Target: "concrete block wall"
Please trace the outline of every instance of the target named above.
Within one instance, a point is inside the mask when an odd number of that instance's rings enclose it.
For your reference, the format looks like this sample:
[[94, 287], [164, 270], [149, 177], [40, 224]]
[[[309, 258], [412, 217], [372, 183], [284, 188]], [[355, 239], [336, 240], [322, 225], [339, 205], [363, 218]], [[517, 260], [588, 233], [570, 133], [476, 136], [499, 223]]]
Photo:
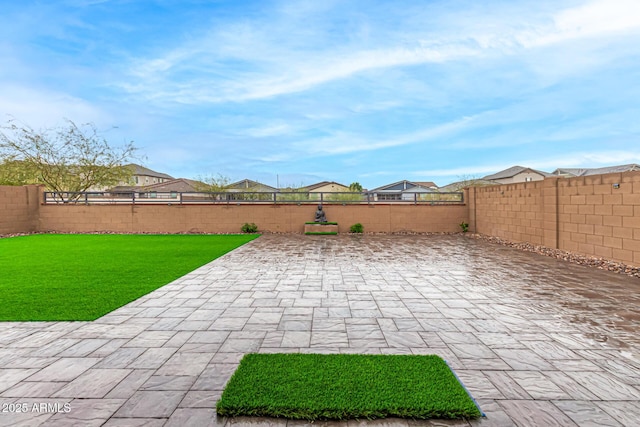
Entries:
[[475, 220], [470, 223], [470, 230], [508, 240], [520, 242], [525, 241], [540, 245], [544, 244], [549, 237], [545, 230], [545, 200], [545, 181], [535, 181], [526, 183], [508, 184], [497, 186], [469, 188], [469, 204], [475, 206], [475, 214], [469, 216]]
[[560, 180], [558, 184], [559, 214], [558, 213], [559, 247], [563, 249], [620, 261], [634, 265], [640, 265], [640, 172], [627, 172], [629, 173], [601, 175]]
[[[245, 222], [256, 223], [261, 231], [303, 233], [305, 221], [313, 221], [316, 205], [282, 204], [174, 205], [41, 205], [38, 229], [44, 231], [69, 232], [91, 232], [100, 231], [123, 232], [165, 232], [169, 233], [184, 232], [237, 233]], [[339, 224], [339, 232], [347, 233], [351, 225], [359, 222], [363, 225], [366, 232], [453, 232], [460, 231], [458, 224], [467, 220], [467, 209], [465, 205], [419, 205], [390, 204], [386, 205], [324, 205], [328, 220]]]
[[33, 232], [37, 230], [40, 202], [40, 198], [39, 186], [0, 186], [0, 234], [25, 233]]
[[636, 172], [569, 178], [548, 178], [542, 181], [469, 189], [470, 219], [473, 231], [518, 242], [527, 242], [617, 261], [640, 267], [640, 173]]

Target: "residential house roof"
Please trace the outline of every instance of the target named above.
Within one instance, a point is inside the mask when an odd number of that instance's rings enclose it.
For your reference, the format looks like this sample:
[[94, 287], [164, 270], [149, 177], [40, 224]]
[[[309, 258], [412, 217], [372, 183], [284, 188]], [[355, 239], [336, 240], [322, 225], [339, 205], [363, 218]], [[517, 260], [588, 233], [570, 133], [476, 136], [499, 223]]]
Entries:
[[636, 164], [628, 164], [624, 165], [611, 166], [598, 168], [559, 168], [552, 172], [554, 175], [573, 176], [585, 176], [602, 174], [615, 173], [627, 172], [632, 171], [640, 171], [640, 165]]
[[151, 185], [145, 186], [141, 189], [138, 189], [138, 191], [145, 191], [168, 192], [198, 192], [202, 185], [205, 185], [201, 182], [184, 178], [179, 178], [164, 182]]
[[370, 192], [379, 193], [400, 193], [406, 191], [420, 191], [424, 190], [431, 191], [435, 191], [429, 186], [424, 186], [428, 183], [420, 183], [424, 185], [421, 185], [416, 182], [412, 182], [407, 180], [404, 180], [389, 184], [370, 190]]
[[277, 191], [277, 188], [253, 180], [247, 179], [243, 179], [243, 180], [230, 184], [225, 187], [228, 190], [241, 190], [256, 191], [260, 190], [265, 191]]
[[523, 172], [531, 172], [539, 174], [546, 177], [548, 176], [552, 176], [552, 174], [542, 171], [536, 170], [531, 168], [519, 166], [514, 166], [509, 168], [491, 175], [488, 175], [482, 178], [484, 180], [496, 180], [500, 179], [511, 178]]
[[424, 182], [418, 181], [413, 181], [413, 183], [418, 185], [419, 186], [427, 188], [438, 188], [438, 187], [434, 182], [428, 181]]
[[454, 182], [439, 188], [439, 191], [444, 192], [457, 192], [467, 187], [474, 186], [485, 186], [500, 185], [494, 181], [483, 179], [471, 179], [462, 181]]
[[318, 188], [325, 187], [323, 186], [333, 185], [331, 184], [338, 186], [348, 189], [350, 187], [343, 184], [332, 181], [321, 181], [321, 182], [300, 188], [300, 190], [307, 191], [312, 191]]
[[173, 177], [167, 174], [162, 173], [154, 171], [150, 169], [137, 164], [132, 163], [126, 166], [133, 170], [133, 175], [137, 175], [154, 177], [166, 179], [174, 179]]

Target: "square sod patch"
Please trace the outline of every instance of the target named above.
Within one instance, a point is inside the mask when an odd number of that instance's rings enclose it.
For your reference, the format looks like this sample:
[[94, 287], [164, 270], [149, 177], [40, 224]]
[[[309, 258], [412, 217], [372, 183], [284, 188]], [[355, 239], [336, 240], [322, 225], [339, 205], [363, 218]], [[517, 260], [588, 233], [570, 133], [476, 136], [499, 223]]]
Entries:
[[434, 355], [365, 355], [343, 354], [328, 355], [314, 354], [246, 354], [229, 381], [217, 405], [217, 413], [222, 416], [258, 416], [313, 420], [370, 419], [392, 417], [423, 419], [433, 418], [464, 419], [479, 418], [481, 414], [479, 408], [444, 360]]

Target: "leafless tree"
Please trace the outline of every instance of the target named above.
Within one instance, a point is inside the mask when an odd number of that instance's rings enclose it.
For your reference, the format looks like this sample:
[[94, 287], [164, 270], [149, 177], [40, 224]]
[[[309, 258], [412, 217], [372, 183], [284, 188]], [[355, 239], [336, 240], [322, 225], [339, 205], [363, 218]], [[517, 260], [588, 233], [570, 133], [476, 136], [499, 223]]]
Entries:
[[44, 184], [48, 191], [56, 192], [63, 201], [71, 200], [77, 197], [74, 193], [111, 186], [130, 181], [132, 176], [132, 170], [125, 166], [133, 157], [136, 149], [131, 141], [121, 147], [113, 147], [100, 135], [93, 124], [76, 125], [72, 120], [66, 120], [66, 125], [37, 131], [27, 125], [19, 123], [13, 118], [0, 128], [0, 175], [6, 183], [23, 184]]

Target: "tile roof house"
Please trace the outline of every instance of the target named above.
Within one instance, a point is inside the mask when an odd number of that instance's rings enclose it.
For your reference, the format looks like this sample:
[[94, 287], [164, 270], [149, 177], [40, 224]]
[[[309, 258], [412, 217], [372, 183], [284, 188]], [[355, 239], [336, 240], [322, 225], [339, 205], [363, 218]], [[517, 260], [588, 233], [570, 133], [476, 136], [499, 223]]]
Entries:
[[150, 169], [137, 164], [130, 164], [126, 166], [132, 169], [133, 175], [133, 181], [136, 186], [141, 186], [150, 185], [163, 182], [174, 179], [173, 177], [167, 174], [162, 173], [154, 171]]
[[[416, 196], [416, 193], [436, 193], [438, 189], [432, 188], [436, 185], [431, 182], [420, 183], [405, 180], [390, 184], [388, 184], [371, 190], [368, 192], [373, 194], [374, 200], [381, 201], [414, 200]], [[433, 184], [433, 187], [431, 185], [427, 186], [429, 184]]]
[[602, 174], [627, 172], [634, 171], [640, 171], [640, 165], [636, 164], [628, 164], [624, 165], [621, 165], [597, 168], [559, 168], [552, 172], [553, 175], [557, 175], [565, 177], [572, 177], [596, 175]]
[[553, 175], [546, 172], [520, 166], [514, 166], [491, 175], [488, 175], [482, 178], [483, 180], [492, 181], [499, 184], [507, 184], [542, 180], [547, 177]]
[[305, 191], [310, 193], [333, 192], [346, 192], [350, 191], [349, 186], [344, 185], [336, 182], [330, 181], [323, 181], [318, 183], [303, 187], [298, 190]]
[[274, 187], [249, 179], [245, 179], [240, 181], [230, 184], [225, 187], [225, 190], [231, 192], [275, 192], [279, 190]]
[[451, 183], [445, 186], [439, 188], [439, 191], [444, 193], [449, 192], [457, 192], [467, 187], [481, 187], [486, 186], [497, 185], [499, 184], [494, 181], [483, 179], [471, 179], [469, 180], [459, 181]]

